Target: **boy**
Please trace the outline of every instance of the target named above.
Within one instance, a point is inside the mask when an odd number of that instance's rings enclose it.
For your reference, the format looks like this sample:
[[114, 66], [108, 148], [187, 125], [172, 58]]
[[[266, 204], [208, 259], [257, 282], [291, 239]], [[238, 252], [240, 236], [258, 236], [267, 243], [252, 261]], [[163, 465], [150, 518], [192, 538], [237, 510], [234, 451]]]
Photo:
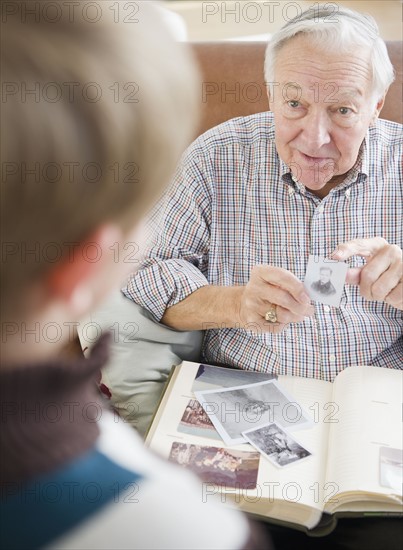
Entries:
[[253, 538], [243, 515], [202, 499], [202, 489], [193, 477], [146, 452], [135, 433], [102, 407], [94, 382], [108, 355], [108, 335], [102, 336], [89, 360], [64, 358], [63, 351], [80, 319], [96, 306], [114, 286], [118, 286], [130, 266], [118, 261], [118, 256], [126, 257], [138, 239], [135, 232], [141, 216], [157, 196], [192, 134], [197, 81], [186, 53], [173, 43], [149, 2], [129, 3], [136, 13], [125, 13], [123, 3], [94, 3], [78, 6], [41, 2], [2, 2], [2, 125], [2, 226], [1, 299], [3, 350], [1, 364], [1, 482], [2, 494], [1, 543], [3, 548], [222, 548], [235, 549], [261, 547]]

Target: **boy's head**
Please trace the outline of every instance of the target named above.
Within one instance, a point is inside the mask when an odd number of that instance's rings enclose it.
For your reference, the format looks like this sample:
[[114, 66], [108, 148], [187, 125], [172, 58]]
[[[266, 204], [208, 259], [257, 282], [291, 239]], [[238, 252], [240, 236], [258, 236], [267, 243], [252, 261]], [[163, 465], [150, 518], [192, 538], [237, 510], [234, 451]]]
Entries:
[[127, 13], [109, 9], [109, 3], [96, 3], [96, 13], [77, 5], [73, 12], [65, 2], [53, 13], [41, 2], [31, 3], [38, 13], [27, 12], [27, 2], [7, 2], [2, 24], [2, 146], [1, 215], [2, 223], [1, 299], [3, 323], [31, 318], [78, 319], [96, 304], [111, 287], [119, 285], [122, 272], [117, 263], [124, 261], [128, 272], [136, 247], [132, 234], [141, 218], [167, 182], [180, 154], [191, 138], [195, 120], [196, 77], [184, 47], [176, 45], [160, 21], [156, 8], [148, 2], [136, 2], [137, 12], [128, 18]]

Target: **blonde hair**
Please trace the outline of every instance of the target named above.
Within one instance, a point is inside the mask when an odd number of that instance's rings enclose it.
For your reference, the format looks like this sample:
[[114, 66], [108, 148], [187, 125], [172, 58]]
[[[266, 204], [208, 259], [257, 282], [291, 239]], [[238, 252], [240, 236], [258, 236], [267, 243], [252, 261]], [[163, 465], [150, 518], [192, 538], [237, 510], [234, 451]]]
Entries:
[[197, 79], [194, 66], [184, 45], [176, 44], [160, 20], [158, 10], [147, 2], [140, 2], [136, 20], [125, 21], [126, 12], [120, 14], [121, 22], [115, 23], [116, 15], [104, 7], [101, 20], [91, 22], [78, 11], [73, 22], [68, 15], [57, 21], [50, 21], [39, 10], [39, 17], [24, 17], [19, 10], [3, 23], [2, 42], [3, 137], [1, 149], [2, 163], [1, 199], [2, 239], [1, 285], [2, 311], [18, 297], [20, 290], [37, 277], [41, 277], [61, 256], [65, 256], [103, 222], [114, 221], [126, 232], [134, 226], [165, 186], [181, 153], [192, 138], [196, 120]]

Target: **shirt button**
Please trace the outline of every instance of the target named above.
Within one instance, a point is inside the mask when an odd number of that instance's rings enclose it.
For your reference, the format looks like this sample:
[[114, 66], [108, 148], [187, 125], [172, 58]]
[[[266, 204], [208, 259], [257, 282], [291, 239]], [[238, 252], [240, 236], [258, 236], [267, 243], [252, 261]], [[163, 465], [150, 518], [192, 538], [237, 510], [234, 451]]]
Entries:
[[333, 363], [334, 361], [335, 363], [336, 357], [336, 356], [332, 354], [332, 355], [329, 356], [329, 361]]
[[345, 197], [348, 199], [349, 198], [351, 193], [351, 189], [347, 189], [345, 192]]
[[294, 194], [294, 190], [290, 187], [289, 186], [288, 191], [289, 196], [292, 196]]
[[323, 308], [326, 313], [329, 313], [330, 311], [330, 306], [326, 305], [324, 305], [324, 308]]
[[324, 206], [322, 205], [318, 207], [318, 213], [321, 214], [322, 214], [324, 210]]

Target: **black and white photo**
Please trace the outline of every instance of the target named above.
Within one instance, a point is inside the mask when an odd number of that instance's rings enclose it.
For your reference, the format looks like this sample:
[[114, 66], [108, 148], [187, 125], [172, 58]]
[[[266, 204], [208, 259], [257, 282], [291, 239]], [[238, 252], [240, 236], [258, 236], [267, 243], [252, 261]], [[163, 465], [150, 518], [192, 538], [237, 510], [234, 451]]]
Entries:
[[319, 279], [311, 284], [311, 289], [320, 294], [324, 296], [330, 296], [336, 294], [336, 290], [332, 283], [331, 277], [332, 279], [333, 270], [329, 267], [324, 266], [320, 268]]
[[310, 452], [300, 444], [289, 433], [282, 429], [275, 423], [272, 423], [261, 427], [243, 432], [244, 437], [258, 450], [272, 462], [278, 466], [283, 467], [311, 456]]
[[274, 374], [252, 371], [246, 371], [239, 369], [214, 366], [204, 364], [200, 364], [192, 388], [192, 392], [214, 389], [236, 387], [273, 379], [278, 377]]
[[197, 398], [226, 444], [233, 445], [245, 443], [241, 432], [273, 422], [277, 422], [281, 426], [297, 429], [311, 426], [310, 415], [304, 410], [300, 404], [283, 390], [275, 379], [243, 386], [199, 392], [194, 392]]
[[308, 262], [304, 283], [305, 288], [312, 300], [332, 306], [339, 307], [344, 288], [345, 281], [348, 268], [347, 263], [334, 261], [318, 256], [310, 255]]

